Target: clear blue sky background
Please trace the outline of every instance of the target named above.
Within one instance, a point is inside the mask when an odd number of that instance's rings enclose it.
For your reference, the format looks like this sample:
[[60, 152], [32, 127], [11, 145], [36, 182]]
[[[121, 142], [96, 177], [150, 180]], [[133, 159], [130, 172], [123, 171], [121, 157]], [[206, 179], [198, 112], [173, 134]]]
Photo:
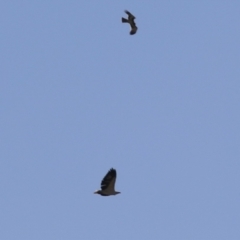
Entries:
[[[173, 240], [240, 240], [240, 22], [240, 1], [205, 0], [201, 1], [114, 1], [110, 0], [74, 1], [53, 0], [32, 1], [1, 1], [0, 64], [0, 122], [1, 126], [0, 151], [0, 240], [106, 240], [113, 239], [156, 240], [160, 239]], [[92, 194], [100, 185], [101, 179], [112, 166], [118, 170], [116, 189], [122, 193], [112, 197], [103, 197]], [[139, 30], [135, 36], [129, 36], [129, 25], [120, 23], [126, 9], [134, 13]]]

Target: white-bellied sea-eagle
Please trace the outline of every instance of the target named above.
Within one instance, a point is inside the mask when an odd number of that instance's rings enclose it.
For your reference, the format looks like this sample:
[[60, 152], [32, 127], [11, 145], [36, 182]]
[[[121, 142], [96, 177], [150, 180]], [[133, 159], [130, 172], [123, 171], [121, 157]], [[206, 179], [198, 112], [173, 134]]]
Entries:
[[115, 169], [111, 168], [102, 180], [101, 185], [101, 190], [98, 190], [93, 193], [98, 194], [100, 194], [102, 196], [107, 196], [116, 195], [120, 193], [121, 192], [115, 191], [115, 183], [117, 175], [117, 173]]
[[138, 28], [137, 27], [134, 21], [135, 17], [135, 16], [130, 13], [129, 11], [125, 10], [125, 13], [128, 15], [128, 19], [122, 18], [122, 23], [129, 23], [131, 27], [130, 35], [132, 35], [136, 33]]

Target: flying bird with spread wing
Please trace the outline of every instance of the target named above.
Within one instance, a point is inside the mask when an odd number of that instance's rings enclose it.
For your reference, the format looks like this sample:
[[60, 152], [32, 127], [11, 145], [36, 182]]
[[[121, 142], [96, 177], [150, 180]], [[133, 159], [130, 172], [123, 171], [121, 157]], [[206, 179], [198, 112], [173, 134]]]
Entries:
[[101, 185], [101, 190], [98, 190], [93, 193], [98, 194], [100, 194], [102, 196], [107, 196], [116, 195], [120, 193], [121, 192], [115, 191], [115, 183], [117, 175], [117, 173], [115, 169], [111, 168], [102, 180]]
[[131, 27], [130, 35], [132, 35], [136, 33], [138, 28], [137, 27], [135, 21], [134, 23], [135, 16], [130, 13], [129, 11], [125, 10], [125, 12], [128, 16], [128, 19], [122, 18], [122, 23], [129, 23]]

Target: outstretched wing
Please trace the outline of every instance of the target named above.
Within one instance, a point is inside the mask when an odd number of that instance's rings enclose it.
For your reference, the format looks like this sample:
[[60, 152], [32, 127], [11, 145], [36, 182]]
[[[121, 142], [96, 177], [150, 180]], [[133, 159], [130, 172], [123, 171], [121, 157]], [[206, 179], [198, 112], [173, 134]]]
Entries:
[[110, 169], [108, 173], [106, 174], [101, 183], [101, 189], [103, 190], [107, 190], [114, 191], [114, 188], [117, 174], [115, 169], [111, 168], [113, 169]]
[[135, 19], [135, 16], [130, 13], [129, 11], [125, 10], [125, 12], [128, 16], [128, 18], [130, 21]]

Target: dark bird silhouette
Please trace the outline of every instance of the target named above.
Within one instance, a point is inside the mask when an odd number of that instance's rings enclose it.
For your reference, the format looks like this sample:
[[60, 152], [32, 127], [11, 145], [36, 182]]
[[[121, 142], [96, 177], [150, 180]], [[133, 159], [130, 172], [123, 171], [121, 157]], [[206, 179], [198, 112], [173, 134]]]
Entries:
[[125, 23], [129, 23], [131, 27], [130, 35], [132, 35], [136, 33], [138, 28], [137, 27], [134, 21], [135, 17], [135, 16], [130, 13], [129, 11], [125, 10], [125, 12], [128, 16], [128, 19], [122, 18], [122, 22]]
[[98, 190], [94, 192], [96, 194], [100, 194], [102, 196], [107, 196], [116, 195], [120, 193], [120, 192], [115, 191], [115, 182], [116, 180], [117, 174], [115, 169], [111, 168], [102, 180], [101, 185], [101, 190]]

